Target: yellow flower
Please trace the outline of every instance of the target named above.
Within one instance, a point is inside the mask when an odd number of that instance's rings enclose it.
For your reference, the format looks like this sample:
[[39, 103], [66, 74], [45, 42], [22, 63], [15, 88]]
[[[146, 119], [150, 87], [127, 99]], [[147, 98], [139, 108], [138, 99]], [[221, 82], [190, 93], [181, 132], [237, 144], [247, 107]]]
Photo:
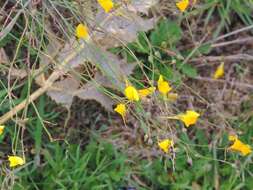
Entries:
[[158, 84], [158, 88], [159, 92], [163, 94], [164, 96], [168, 95], [166, 94], [172, 90], [172, 89], [167, 81], [164, 81], [163, 77], [161, 74], [159, 77]]
[[119, 113], [122, 117], [124, 120], [126, 113], [126, 105], [121, 103], [119, 104], [118, 104], [114, 110], [115, 112]]
[[0, 125], [0, 135], [2, 135], [4, 131], [5, 126], [4, 125]]
[[168, 97], [167, 95], [168, 100], [172, 101], [176, 101], [178, 97], [178, 94], [176, 93], [168, 93]]
[[235, 141], [237, 138], [235, 135], [229, 135], [229, 141]]
[[198, 118], [200, 115], [200, 114], [192, 110], [187, 110], [185, 114], [180, 114], [177, 116], [176, 117], [183, 122], [185, 122], [183, 123], [187, 126], [185, 127], [189, 127], [191, 125], [195, 124], [197, 122]]
[[114, 6], [114, 4], [112, 0], [98, 0], [98, 2], [102, 8], [103, 8], [106, 13], [110, 12], [111, 10]]
[[214, 79], [218, 79], [222, 77], [223, 77], [224, 73], [224, 62], [222, 62], [217, 68], [215, 72], [213, 77]]
[[84, 40], [88, 39], [89, 35], [88, 33], [88, 29], [85, 25], [81, 24], [79, 24], [76, 28], [76, 36], [80, 39], [84, 39]]
[[8, 159], [10, 163], [10, 167], [14, 167], [20, 165], [24, 165], [25, 163], [25, 162], [21, 157], [17, 156], [8, 156]]
[[148, 87], [150, 88], [142, 89], [138, 90], [138, 92], [139, 96], [143, 98], [148, 96], [155, 92], [156, 88], [154, 87]]
[[170, 147], [172, 147], [174, 143], [173, 144], [173, 140], [167, 139], [163, 140], [162, 141], [158, 143], [158, 145], [162, 151], [163, 150], [166, 154], [167, 152], [168, 154]]
[[184, 12], [186, 10], [189, 5], [189, 0], [182, 0], [177, 3], [176, 4], [176, 5], [181, 12]]
[[125, 88], [125, 96], [131, 101], [139, 101], [140, 98], [138, 92], [133, 86], [129, 85]]
[[234, 151], [240, 152], [243, 156], [245, 156], [251, 153], [252, 151], [251, 147], [249, 145], [245, 144], [239, 140], [236, 136], [229, 136], [229, 140], [232, 141], [233, 141], [233, 145], [232, 145], [227, 149]]

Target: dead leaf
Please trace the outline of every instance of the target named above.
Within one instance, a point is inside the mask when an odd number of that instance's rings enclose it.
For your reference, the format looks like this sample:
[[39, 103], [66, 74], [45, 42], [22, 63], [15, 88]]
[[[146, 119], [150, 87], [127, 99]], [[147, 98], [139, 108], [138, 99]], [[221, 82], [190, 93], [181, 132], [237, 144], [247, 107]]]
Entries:
[[71, 77], [69, 77], [61, 81], [56, 82], [53, 86], [47, 93], [47, 95], [53, 99], [56, 103], [61, 104], [68, 109], [71, 107], [73, 99], [76, 96], [82, 99], [87, 100], [95, 100], [105, 107], [108, 111], [112, 111], [112, 107], [114, 103], [114, 102], [110, 97], [106, 96], [103, 92], [99, 91], [99, 87], [95, 84], [91, 82], [89, 82], [84, 85], [79, 89], [78, 90], [79, 84], [79, 82]]
[[[79, 82], [75, 79], [73, 77], [69, 77], [61, 81], [56, 82], [47, 94], [54, 100], [58, 103], [63, 104], [67, 109], [71, 106], [74, 96], [78, 96], [79, 98], [86, 99], [92, 99], [98, 102], [108, 110], [112, 112], [112, 107], [114, 102], [111, 98], [107, 96], [102, 92], [101, 93], [101, 88], [105, 87], [109, 87], [114, 89], [118, 89], [121, 85], [122, 89], [124, 85], [124, 80], [116, 80], [116, 78], [111, 77], [111, 78], [106, 75], [101, 73], [102, 72], [97, 72], [93, 80], [94, 82], [89, 81], [85, 84], [78, 90]], [[136, 64], [129, 64], [119, 59], [116, 55], [106, 52], [106, 60], [99, 60], [101, 55], [97, 55], [98, 57], [89, 56], [91, 60], [100, 62], [100, 66], [105, 67], [109, 67], [104, 70], [110, 70], [109, 68], [110, 66], [117, 69], [115, 74], [113, 74], [114, 77], [118, 76], [119, 77], [126, 77], [131, 74]]]
[[51, 26], [50, 22], [47, 21], [45, 25], [46, 31], [48, 32], [47, 35], [49, 43], [48, 44], [44, 51], [40, 55], [40, 66], [44, 66], [50, 64], [55, 58], [58, 54], [63, 46], [63, 44], [58, 40], [56, 34], [55, 36], [52, 30], [51, 31], [52, 26]]
[[77, 97], [78, 97], [85, 100], [96, 100], [98, 102], [105, 108], [109, 111], [111, 111], [113, 110], [112, 107], [115, 103], [112, 98], [104, 94], [106, 93], [102, 92], [102, 89], [98, 89], [102, 87], [99, 87], [93, 83], [91, 82], [89, 82], [85, 85], [75, 93]]
[[158, 0], [132, 0], [130, 5], [128, 5], [128, 10], [132, 11], [136, 13], [143, 13], [147, 15], [150, 8], [157, 4], [158, 2]]
[[[114, 63], [118, 65], [119, 65], [119, 67], [120, 73], [124, 73], [123, 75], [124, 77], [122, 78], [126, 78], [133, 73], [133, 71], [137, 64], [135, 63], [128, 63], [124, 60], [115, 59], [114, 57]], [[94, 80], [99, 84], [103, 86], [111, 88], [115, 88], [115, 85], [107, 78], [109, 77], [103, 76], [101, 72], [97, 72], [95, 75]], [[122, 80], [120, 86], [124, 86], [125, 82], [126, 81]], [[112, 54], [111, 57], [111, 58], [116, 56]]]
[[69, 109], [72, 103], [74, 95], [75, 97], [75, 92], [76, 92], [79, 86], [79, 81], [75, 79], [72, 77], [68, 77], [64, 79], [65, 80], [55, 82], [51, 89], [47, 92], [47, 95], [52, 98], [55, 102], [63, 105], [65, 107]]
[[102, 11], [98, 12], [96, 16], [96, 23], [104, 23], [101, 27], [101, 32], [97, 32], [95, 36], [92, 37], [102, 46], [108, 48], [115, 47], [128, 43], [135, 41], [139, 32], [142, 31], [147, 31], [151, 29], [155, 26], [156, 19], [153, 18], [149, 19], [145, 19], [139, 16], [133, 12], [131, 12], [127, 10], [121, 10], [120, 14], [109, 15]]
[[74, 97], [76, 96], [82, 99], [87, 100], [95, 100], [98, 102], [107, 109], [107, 110], [112, 111], [112, 107], [114, 103], [114, 101], [108, 96], [107, 96], [101, 91], [102, 87], [95, 82], [89, 82], [84, 85], [79, 89], [78, 90], [79, 85], [79, 81], [75, 79], [72, 77], [68, 77], [61, 81], [56, 82], [53, 86], [47, 93], [47, 95], [53, 99], [56, 103], [62, 104], [65, 108], [70, 108], [71, 105]]
[[10, 71], [10, 77], [13, 78], [18, 79], [16, 78], [21, 79], [22, 79], [26, 77], [28, 73], [27, 72], [25, 69], [20, 69], [10, 68], [9, 73]]
[[[105, 95], [100, 89], [104, 87], [108, 87], [123, 91], [125, 85], [125, 81], [132, 72], [136, 64], [129, 64], [125, 61], [120, 59], [115, 55], [105, 50], [108, 48], [117, 46], [123, 43], [128, 43], [136, 40], [139, 31], [146, 31], [152, 29], [155, 24], [155, 19], [146, 19], [137, 15], [138, 12], [144, 12], [148, 10], [154, 1], [149, 0], [145, 5], [142, 5], [136, 1], [133, 1], [132, 10], [127, 10], [121, 9], [119, 14], [114, 14], [109, 16], [102, 11], [98, 11], [95, 22], [102, 25], [100, 32], [95, 31], [92, 38], [96, 42], [103, 45], [99, 47], [96, 43], [90, 42], [77, 41], [74, 37], [61, 49], [56, 58], [56, 63], [61, 63], [65, 62], [64, 68], [60, 68], [63, 74], [77, 68], [81, 65], [86, 63], [87, 61], [95, 65], [99, 69], [93, 79], [96, 83], [90, 81], [85, 84], [78, 90], [79, 82], [72, 78], [67, 78], [61, 81], [56, 82], [47, 94], [58, 103], [62, 104], [68, 108], [70, 107], [74, 96], [84, 99], [92, 99], [97, 101], [103, 105], [106, 109], [111, 110], [114, 102], [110, 97]], [[84, 47], [80, 50], [80, 46]]]
[[69, 43], [66, 43], [62, 50], [60, 52], [58, 56], [57, 61], [60, 63], [64, 61], [66, 57], [72, 56], [73, 52], [77, 52], [77, 53], [72, 59], [68, 60], [68, 64], [65, 67], [66, 70], [72, 69], [77, 67], [84, 63], [84, 62], [88, 60], [89, 56], [90, 58], [89, 52], [87, 48], [89, 47], [86, 44], [84, 47], [81, 51], [79, 51], [80, 43], [75, 38], [71, 38], [73, 39], [70, 39]]
[[42, 73], [39, 73], [37, 77], [36, 75], [35, 82], [36, 84], [40, 86], [41, 86], [45, 85], [46, 79], [45, 80], [45, 75], [42, 71]]
[[123, 90], [125, 81], [128, 77], [128, 76], [132, 71], [135, 65], [133, 64], [132, 68], [128, 63], [123, 60], [121, 60], [115, 55], [106, 51], [101, 49], [89, 48], [89, 54], [88, 52], [89, 57], [89, 61], [90, 61], [96, 65], [100, 70], [103, 76], [107, 77], [108, 80], [113, 84], [115, 89], [122, 90]]
[[4, 48], [0, 48], [0, 64], [8, 64], [10, 62], [8, 56], [7, 56], [5, 51]]

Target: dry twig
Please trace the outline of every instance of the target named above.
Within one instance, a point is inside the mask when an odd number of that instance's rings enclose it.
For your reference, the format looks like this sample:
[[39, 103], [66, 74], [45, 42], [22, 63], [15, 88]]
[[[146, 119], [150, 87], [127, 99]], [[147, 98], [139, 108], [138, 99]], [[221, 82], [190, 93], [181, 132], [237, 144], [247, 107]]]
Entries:
[[242, 60], [247, 61], [253, 61], [253, 56], [248, 54], [236, 54], [236, 55], [220, 56], [206, 56], [198, 58], [192, 59], [191, 58], [190, 62], [200, 62], [207, 61], [211, 62], [230, 61], [238, 61]]
[[214, 83], [212, 82], [219, 83], [227, 83], [231, 85], [235, 86], [239, 88], [244, 88], [248, 89], [253, 90], [253, 85], [245, 83], [238, 82], [234, 82], [220, 79], [214, 79], [206, 77], [204, 77], [198, 76], [200, 77], [196, 77], [193, 79], [200, 80], [206, 82], [210, 82]]

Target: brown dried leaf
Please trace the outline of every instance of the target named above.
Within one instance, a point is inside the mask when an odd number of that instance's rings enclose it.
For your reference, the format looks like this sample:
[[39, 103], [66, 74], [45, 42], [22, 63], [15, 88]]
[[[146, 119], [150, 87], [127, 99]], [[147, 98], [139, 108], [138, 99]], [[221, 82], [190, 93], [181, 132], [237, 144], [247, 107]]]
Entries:
[[[89, 82], [85, 85], [74, 94], [80, 98], [86, 100], [96, 100], [98, 102], [105, 108], [109, 111], [112, 111], [112, 107], [115, 103], [112, 98], [108, 97], [110, 96], [105, 95], [105, 93], [101, 91], [99, 91], [99, 87], [94, 84], [95, 83]], [[100, 90], [102, 90], [101, 88]]]
[[47, 92], [47, 95], [52, 98], [55, 102], [63, 105], [64, 107], [69, 108], [70, 108], [71, 104], [72, 104], [73, 98], [79, 86], [79, 81], [73, 78], [73, 77], [69, 77], [62, 80], [63, 81], [58, 81], [54, 83], [53, 87]]
[[38, 75], [35, 79], [35, 83], [40, 86], [41, 86], [45, 85], [46, 79], [45, 78], [45, 74], [43, 73], [42, 73], [38, 74]]
[[80, 43], [75, 38], [71, 38], [69, 42], [65, 44], [65, 45], [58, 55], [57, 61], [60, 63], [64, 61], [66, 57], [70, 57], [73, 53], [73, 52], [77, 53], [72, 59], [68, 60], [68, 64], [65, 67], [65, 68], [67, 71], [71, 69], [79, 67], [82, 64], [89, 59], [90, 55], [89, 55], [90, 53], [88, 49], [88, 45], [85, 45], [81, 52], [80, 50], [79, 52]]
[[99, 50], [94, 49], [96, 48], [90, 48], [89, 51], [90, 51], [89, 56], [89, 61], [90, 61], [96, 65], [100, 70], [103, 76], [105, 76], [116, 89], [123, 89], [124, 85], [125, 79], [127, 79], [129, 74], [131, 74], [135, 66], [135, 64], [129, 64], [123, 60], [121, 60], [115, 55], [101, 49]]
[[8, 64], [9, 63], [9, 59], [5, 52], [4, 48], [0, 48], [0, 64]]
[[94, 38], [100, 44], [104, 47], [109, 48], [113, 47], [117, 47], [117, 46], [135, 41], [139, 32], [142, 31], [147, 31], [151, 29], [155, 26], [156, 19], [153, 18], [149, 19], [145, 19], [139, 16], [135, 13], [128, 10], [122, 10], [122, 8], [120, 14], [109, 15], [102, 11], [98, 12], [96, 16], [96, 23], [102, 23], [104, 24], [100, 27], [102, 32], [97, 32]]
[[128, 10], [132, 11], [136, 13], [141, 12], [139, 13], [143, 13], [147, 15], [150, 8], [157, 4], [158, 2], [158, 0], [132, 0], [130, 5], [128, 5]]
[[99, 88], [97, 84], [90, 82], [89, 82], [84, 85], [79, 89], [78, 90], [79, 84], [79, 82], [73, 78], [69, 77], [61, 81], [56, 82], [53, 86], [47, 93], [48, 96], [52, 98], [55, 102], [63, 105], [64, 107], [69, 108], [71, 106], [74, 96], [76, 96], [82, 99], [87, 100], [95, 100], [98, 102], [107, 109], [107, 110], [112, 111], [112, 107], [114, 103], [114, 101], [109, 97], [99, 90]]
[[[82, 42], [78, 42], [75, 38], [71, 39], [69, 43], [66, 43], [62, 50], [58, 54], [56, 59], [58, 63], [66, 62], [62, 71], [64, 73], [76, 68], [87, 61], [92, 62], [101, 72], [97, 72], [94, 79], [97, 85], [91, 82], [88, 82], [78, 90], [79, 82], [71, 78], [67, 78], [62, 81], [56, 82], [53, 87], [48, 93], [49, 96], [57, 102], [63, 104], [68, 108], [70, 107], [74, 96], [84, 99], [94, 99], [103, 105], [106, 109], [111, 110], [114, 103], [112, 99], [99, 90], [104, 86], [114, 88], [118, 90], [123, 90], [125, 81], [132, 72], [136, 64], [128, 64], [124, 61], [118, 59], [116, 55], [112, 54], [105, 50], [106, 48], [118, 46], [119, 44], [132, 42], [136, 39], [139, 31], [146, 31], [152, 29], [155, 23], [155, 19], [145, 19], [137, 15], [137, 12], [144, 12], [148, 10], [152, 1], [149, 0], [147, 4], [142, 5], [136, 1], [133, 1], [132, 10], [128, 9], [120, 9], [120, 14], [109, 15], [100, 10], [96, 16], [96, 24], [101, 23], [102, 27], [101, 28], [103, 32], [94, 32], [93, 39], [97, 42], [101, 42], [103, 49], [100, 48], [95, 44], [91, 42], [87, 43]], [[85, 47], [79, 52], [81, 43]]]
[[[113, 62], [121, 67], [120, 68], [121, 73], [124, 73], [124, 77], [126, 77], [132, 74], [134, 69], [136, 65], [136, 63], [127, 63], [123, 60], [118, 60]], [[95, 75], [94, 80], [99, 84], [103, 86], [111, 88], [115, 88], [115, 85], [108, 79], [109, 78], [101, 74], [101, 72], [97, 72]], [[124, 81], [121, 81], [120, 87], [124, 85]], [[113, 56], [115, 56], [114, 54]]]
[[61, 49], [63, 45], [57, 40], [57, 37], [50, 33], [51, 34], [48, 34], [49, 39], [49, 43], [43, 53], [43, 54], [40, 55], [40, 64], [43, 65], [47, 65], [51, 63], [51, 60], [55, 60], [53, 59], [57, 56]]
[[[65, 78], [64, 80], [56, 82], [47, 94], [54, 100], [58, 103], [63, 104], [67, 109], [71, 106], [74, 96], [78, 96], [79, 98], [86, 99], [92, 99], [98, 102], [108, 110], [112, 112], [112, 107], [114, 103], [112, 99], [104, 94], [101, 90], [102, 86], [113, 88], [115, 88], [115, 81], [110, 79], [104, 75], [99, 72], [97, 72], [94, 78], [94, 82], [89, 82], [84, 85], [78, 90], [79, 85], [79, 81], [71, 77]], [[107, 59], [104, 63], [108, 63], [106, 62], [112, 63], [115, 68], [116, 66], [118, 70], [117, 76], [121, 75], [126, 77], [131, 74], [136, 64], [129, 64], [123, 61], [118, 59], [114, 54], [107, 53]], [[116, 85], [120, 86], [124, 85], [123, 81], [117, 80]]]
[[10, 68], [10, 70], [9, 70], [11, 78], [15, 78], [16, 80], [16, 78], [21, 79], [25, 78], [27, 75], [27, 71], [23, 69], [20, 69]]

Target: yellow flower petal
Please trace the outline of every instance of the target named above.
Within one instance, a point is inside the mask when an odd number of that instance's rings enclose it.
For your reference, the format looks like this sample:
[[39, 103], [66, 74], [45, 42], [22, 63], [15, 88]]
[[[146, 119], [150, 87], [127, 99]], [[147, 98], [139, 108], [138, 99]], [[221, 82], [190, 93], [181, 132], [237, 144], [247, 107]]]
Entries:
[[103, 8], [106, 13], [110, 12], [114, 6], [114, 4], [112, 0], [98, 0], [98, 2], [102, 8]]
[[8, 159], [10, 163], [10, 167], [14, 167], [20, 165], [24, 165], [25, 163], [25, 162], [21, 157], [17, 156], [8, 156]]
[[218, 79], [222, 77], [223, 77], [224, 73], [224, 62], [222, 62], [217, 68], [215, 72], [213, 77], [214, 79]]
[[125, 90], [125, 96], [131, 101], [139, 101], [140, 98], [138, 92], [133, 86], [130, 85], [126, 87]]
[[89, 35], [88, 33], [88, 29], [85, 25], [81, 24], [79, 24], [76, 28], [76, 36], [80, 39], [86, 39], [84, 40], [88, 39]]
[[227, 149], [234, 151], [239, 152], [244, 156], [245, 156], [251, 153], [252, 151], [251, 147], [249, 145], [245, 144], [238, 139], [238, 138], [234, 136], [230, 136], [229, 140], [232, 141], [234, 141], [233, 145], [232, 145]]
[[119, 104], [118, 104], [114, 110], [115, 112], [119, 113], [122, 117], [124, 120], [126, 113], [126, 105], [121, 103]]
[[176, 5], [181, 12], [184, 12], [186, 10], [189, 5], [189, 0], [182, 0], [177, 3], [176, 4]]
[[161, 74], [159, 77], [158, 84], [158, 88], [159, 92], [165, 96], [168, 95], [166, 94], [172, 90], [172, 89], [167, 81], [164, 81], [163, 77]]
[[168, 99], [168, 100], [172, 101], [176, 101], [178, 97], [178, 94], [176, 93], [168, 93], [167, 97]]
[[167, 152], [168, 154], [170, 147], [172, 147], [174, 143], [173, 144], [173, 140], [167, 139], [164, 140], [158, 143], [158, 145], [162, 151], [163, 150], [166, 154]]
[[237, 136], [233, 135], [229, 135], [229, 141], [233, 141], [237, 140]]
[[195, 124], [197, 122], [198, 118], [200, 115], [200, 114], [192, 110], [187, 110], [185, 114], [180, 114], [177, 116], [179, 120], [180, 119], [183, 123], [184, 121], [185, 126], [188, 127], [191, 125]]
[[2, 135], [4, 131], [5, 126], [4, 125], [0, 125], [0, 135]]
[[139, 96], [143, 98], [148, 96], [155, 92], [156, 88], [154, 87], [148, 87], [150, 88], [142, 89], [138, 90], [138, 94], [141, 95]]

